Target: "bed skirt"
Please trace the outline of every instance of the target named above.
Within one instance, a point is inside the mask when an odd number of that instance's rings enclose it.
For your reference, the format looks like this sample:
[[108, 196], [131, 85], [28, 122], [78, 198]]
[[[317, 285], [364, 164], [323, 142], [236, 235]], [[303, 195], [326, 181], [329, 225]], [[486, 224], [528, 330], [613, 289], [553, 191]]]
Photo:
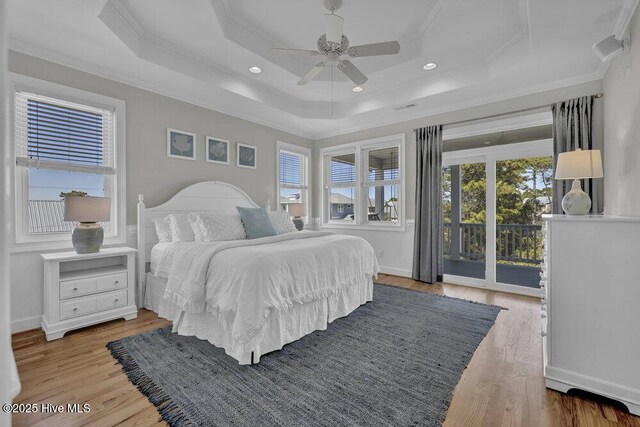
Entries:
[[[342, 286], [340, 291], [328, 297], [302, 304], [297, 304], [284, 311], [272, 311], [269, 317], [263, 334], [253, 351], [243, 352], [240, 345], [235, 344], [231, 336], [223, 326], [218, 324], [218, 320], [212, 315], [208, 313], [184, 313], [177, 326], [174, 323], [174, 332], [186, 336], [193, 336], [208, 341], [215, 346], [223, 348], [227, 354], [236, 359], [241, 364], [251, 364], [253, 355], [253, 363], [259, 362], [261, 356], [270, 352], [281, 349], [285, 345], [297, 340], [310, 333], [317, 330], [325, 330], [329, 324], [336, 319], [347, 315], [361, 305], [373, 300], [373, 278], [369, 276], [364, 276], [345, 286]], [[166, 287], [166, 279], [158, 278], [147, 272], [144, 302], [144, 307], [157, 313]]]

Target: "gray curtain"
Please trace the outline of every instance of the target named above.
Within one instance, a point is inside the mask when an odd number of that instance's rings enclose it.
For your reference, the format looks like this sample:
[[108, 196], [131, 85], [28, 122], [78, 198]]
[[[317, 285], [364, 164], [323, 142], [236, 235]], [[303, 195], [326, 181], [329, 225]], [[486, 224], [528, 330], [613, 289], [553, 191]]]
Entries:
[[429, 283], [434, 283], [442, 280], [443, 268], [442, 180], [442, 125], [416, 129], [416, 186], [414, 252], [412, 277], [417, 280]]
[[[554, 169], [559, 154], [579, 148], [584, 150], [597, 149], [602, 150], [601, 134], [600, 129], [594, 129], [594, 123], [599, 125], [601, 121], [594, 117], [594, 96], [586, 96], [558, 103], [552, 106], [553, 119]], [[581, 181], [583, 190], [592, 198], [591, 213], [602, 213], [604, 206], [603, 190], [604, 186], [603, 179], [586, 179]], [[569, 180], [553, 181], [553, 213], [559, 214], [563, 213], [561, 205], [562, 198], [571, 188], [572, 182]]]

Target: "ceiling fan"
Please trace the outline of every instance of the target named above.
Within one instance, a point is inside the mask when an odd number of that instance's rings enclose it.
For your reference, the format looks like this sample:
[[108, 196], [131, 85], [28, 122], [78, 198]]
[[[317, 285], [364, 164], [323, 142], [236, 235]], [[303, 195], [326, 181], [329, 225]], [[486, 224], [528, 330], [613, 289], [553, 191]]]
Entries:
[[312, 56], [324, 56], [323, 60], [314, 66], [298, 81], [298, 85], [305, 85], [311, 81], [324, 69], [327, 64], [337, 64], [339, 70], [357, 85], [363, 85], [368, 79], [350, 60], [341, 58], [347, 56], [352, 58], [396, 54], [400, 51], [400, 44], [396, 41], [368, 44], [350, 47], [348, 38], [343, 33], [344, 19], [334, 13], [342, 4], [342, 0], [324, 0], [324, 5], [331, 13], [326, 15], [326, 33], [320, 36], [317, 42], [317, 50], [313, 50], [278, 48], [271, 48], [276, 51]]

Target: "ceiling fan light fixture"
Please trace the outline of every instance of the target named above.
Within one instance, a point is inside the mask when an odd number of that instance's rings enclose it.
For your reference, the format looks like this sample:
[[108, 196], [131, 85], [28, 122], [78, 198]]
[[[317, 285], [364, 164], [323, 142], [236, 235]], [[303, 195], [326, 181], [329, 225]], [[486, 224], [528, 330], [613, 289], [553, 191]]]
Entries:
[[251, 66], [250, 68], [249, 66], [249, 71], [254, 74], [258, 74], [262, 73], [262, 69], [260, 67], [256, 66]]
[[363, 91], [365, 89], [361, 86], [356, 86], [352, 88], [352, 91], [356, 93], [359, 93]]
[[423, 68], [425, 71], [429, 71], [435, 69], [437, 66], [437, 64], [433, 62], [429, 62], [423, 66]]

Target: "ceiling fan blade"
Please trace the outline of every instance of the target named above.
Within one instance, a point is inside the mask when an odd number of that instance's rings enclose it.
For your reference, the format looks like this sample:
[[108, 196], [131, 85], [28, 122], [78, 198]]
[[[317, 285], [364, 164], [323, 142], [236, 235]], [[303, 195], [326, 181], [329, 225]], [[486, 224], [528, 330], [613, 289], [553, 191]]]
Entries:
[[270, 48], [270, 50], [278, 52], [287, 53], [299, 54], [303, 54], [311, 56], [316, 56], [321, 54], [317, 51], [313, 50], [298, 49], [280, 48]]
[[368, 79], [363, 73], [348, 60], [338, 62], [338, 68], [350, 79], [357, 85], [361, 85], [365, 83]]
[[396, 54], [400, 51], [400, 44], [396, 41], [389, 41], [391, 42], [386, 42], [369, 44], [349, 47], [347, 53], [352, 57], [361, 57]]
[[300, 85], [305, 85], [311, 81], [323, 70], [325, 66], [325, 62], [320, 62], [310, 69], [301, 79], [297, 84]]
[[331, 42], [335, 43], [340, 44], [342, 40], [344, 19], [338, 15], [332, 14], [325, 15], [326, 31], [326, 38], [327, 42]]

